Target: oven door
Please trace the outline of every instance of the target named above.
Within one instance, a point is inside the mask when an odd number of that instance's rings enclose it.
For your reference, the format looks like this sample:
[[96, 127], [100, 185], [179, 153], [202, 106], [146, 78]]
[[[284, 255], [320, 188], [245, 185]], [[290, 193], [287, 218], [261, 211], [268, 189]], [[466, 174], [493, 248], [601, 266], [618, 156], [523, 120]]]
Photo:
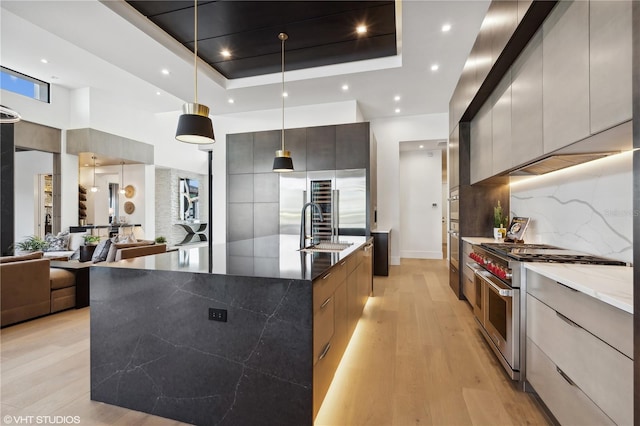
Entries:
[[486, 271], [476, 272], [476, 276], [482, 284], [482, 301], [483, 325], [492, 342], [513, 370], [519, 370], [519, 341], [517, 337], [519, 316], [519, 290], [510, 287]]
[[474, 274], [474, 282], [473, 289], [474, 295], [472, 305], [474, 314], [478, 321], [484, 326], [484, 313], [483, 309], [484, 303], [483, 287], [484, 287], [482, 279], [478, 277], [478, 274], [482, 272], [483, 268], [478, 264], [474, 262], [467, 262], [465, 266], [472, 270]]

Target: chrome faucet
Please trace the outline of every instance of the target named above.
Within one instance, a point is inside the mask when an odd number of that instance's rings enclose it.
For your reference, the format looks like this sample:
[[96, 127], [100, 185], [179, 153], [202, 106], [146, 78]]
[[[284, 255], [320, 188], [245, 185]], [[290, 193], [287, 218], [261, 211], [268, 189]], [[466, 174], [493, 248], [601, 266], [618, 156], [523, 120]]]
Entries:
[[307, 237], [306, 235], [306, 208], [309, 206], [316, 210], [320, 217], [320, 222], [324, 222], [322, 208], [316, 203], [312, 202], [308, 202], [302, 207], [301, 216], [300, 239], [300, 249], [305, 249], [305, 242], [307, 238], [312, 238], [312, 236]]

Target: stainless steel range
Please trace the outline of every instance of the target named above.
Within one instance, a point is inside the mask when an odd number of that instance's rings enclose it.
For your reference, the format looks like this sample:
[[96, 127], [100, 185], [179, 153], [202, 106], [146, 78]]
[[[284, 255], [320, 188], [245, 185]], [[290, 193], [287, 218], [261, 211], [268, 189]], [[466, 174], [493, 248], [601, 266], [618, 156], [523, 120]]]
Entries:
[[510, 377], [515, 380], [524, 381], [524, 365], [526, 318], [526, 283], [525, 262], [546, 262], [617, 265], [628, 265], [623, 262], [547, 245], [508, 243], [484, 243], [475, 246], [469, 256], [472, 260], [466, 264], [475, 271], [475, 292], [474, 313], [483, 335]]

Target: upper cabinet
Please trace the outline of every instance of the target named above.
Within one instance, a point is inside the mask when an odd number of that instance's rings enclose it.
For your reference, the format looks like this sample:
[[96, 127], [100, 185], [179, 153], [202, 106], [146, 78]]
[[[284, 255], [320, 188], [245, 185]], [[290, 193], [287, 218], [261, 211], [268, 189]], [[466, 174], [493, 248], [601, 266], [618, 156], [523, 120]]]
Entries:
[[306, 148], [307, 154], [307, 171], [328, 170], [335, 170], [336, 160], [336, 126], [307, 127], [307, 144]]
[[335, 152], [336, 158], [335, 169], [337, 170], [369, 168], [370, 159], [370, 131], [368, 122], [362, 122], [336, 126], [335, 139], [336, 143]]
[[492, 159], [493, 159], [492, 112], [491, 104], [487, 101], [481, 108], [474, 118], [471, 123], [470, 154], [470, 179], [471, 183], [475, 183], [492, 176], [493, 172]]
[[543, 25], [543, 141], [545, 153], [551, 152], [590, 135], [589, 86], [589, 2], [581, 1], [560, 1], [556, 6]]
[[590, 20], [589, 24], [590, 44], [590, 102], [591, 134], [596, 133], [631, 119], [632, 115], [632, 9], [631, 1], [591, 1], [590, 6]]
[[460, 170], [460, 157], [459, 134], [459, 126], [456, 126], [451, 134], [449, 138], [448, 147], [448, 165], [449, 175], [448, 179], [449, 183], [449, 190], [458, 187], [460, 184], [460, 178], [459, 174]]
[[493, 105], [492, 110], [492, 175], [498, 174], [511, 168], [512, 126], [512, 101], [511, 72], [508, 71], [493, 93], [491, 99]]
[[511, 70], [512, 122], [511, 121], [512, 138], [510, 167], [515, 167], [543, 155], [543, 100], [542, 89], [543, 85], [542, 76], [542, 31], [538, 31], [514, 63]]

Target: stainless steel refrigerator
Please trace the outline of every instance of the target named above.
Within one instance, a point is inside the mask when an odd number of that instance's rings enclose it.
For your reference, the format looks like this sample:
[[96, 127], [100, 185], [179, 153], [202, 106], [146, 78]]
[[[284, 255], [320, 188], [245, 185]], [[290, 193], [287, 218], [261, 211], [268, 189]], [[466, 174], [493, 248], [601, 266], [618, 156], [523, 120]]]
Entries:
[[366, 169], [349, 170], [294, 172], [280, 175], [280, 232], [284, 234], [299, 234], [300, 228], [302, 206], [307, 202], [314, 202], [320, 205], [323, 213], [323, 220], [321, 221], [319, 215], [308, 209], [307, 213], [307, 222], [311, 225], [306, 234], [312, 235], [315, 240], [329, 240], [334, 239], [341, 235], [366, 235], [367, 211]]

